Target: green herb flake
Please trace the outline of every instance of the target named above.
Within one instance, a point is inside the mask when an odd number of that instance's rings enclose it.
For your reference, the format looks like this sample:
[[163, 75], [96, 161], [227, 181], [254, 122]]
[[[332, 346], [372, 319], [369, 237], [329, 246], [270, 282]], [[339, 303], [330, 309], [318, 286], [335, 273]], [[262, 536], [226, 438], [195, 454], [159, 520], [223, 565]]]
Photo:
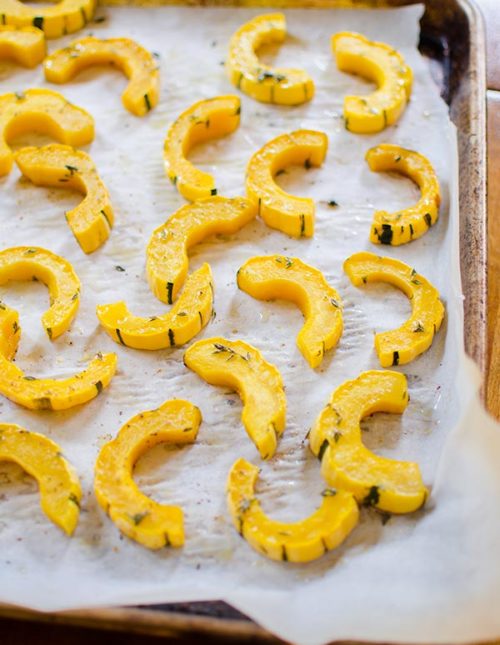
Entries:
[[69, 497], [68, 495], [68, 500], [73, 503], [80, 509], [80, 501], [77, 496], [73, 493], [70, 493]]
[[336, 495], [337, 493], [336, 489], [331, 488], [327, 488], [321, 492], [321, 495], [324, 497], [332, 497]]
[[134, 514], [133, 516], [129, 516], [135, 526], [137, 526], [141, 523], [143, 519], [149, 515], [149, 511], [145, 511], [143, 512]]
[[367, 494], [363, 500], [362, 504], [368, 506], [374, 506], [379, 503], [380, 497], [380, 492], [378, 486], [372, 486]]
[[420, 333], [425, 331], [424, 327], [421, 323], [419, 320], [413, 330], [414, 333]]
[[125, 268], [120, 265], [116, 265], [115, 268], [116, 271], [121, 272], [125, 272], [126, 270]]
[[75, 173], [79, 171], [78, 167], [67, 164], [65, 164], [65, 168], [70, 172], [70, 175], [74, 175]]

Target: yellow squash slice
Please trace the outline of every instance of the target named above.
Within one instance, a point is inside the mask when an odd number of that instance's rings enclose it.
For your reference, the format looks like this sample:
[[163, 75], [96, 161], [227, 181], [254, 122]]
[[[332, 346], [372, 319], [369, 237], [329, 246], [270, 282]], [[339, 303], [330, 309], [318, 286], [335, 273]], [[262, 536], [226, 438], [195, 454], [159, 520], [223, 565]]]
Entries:
[[384, 282], [394, 285], [406, 294], [412, 305], [412, 314], [406, 322], [395, 330], [375, 334], [375, 347], [381, 366], [386, 367], [406, 364], [427, 350], [431, 345], [434, 337], [441, 325], [444, 315], [444, 306], [440, 300], [438, 291], [428, 280], [406, 264], [396, 259], [381, 257], [364, 251], [350, 256], [344, 263], [344, 269], [354, 286], [375, 282]]
[[249, 200], [241, 197], [231, 198], [217, 196], [183, 206], [178, 210], [162, 225], [153, 231], [147, 249], [147, 273], [150, 286], [155, 296], [167, 304], [172, 304], [187, 278], [189, 264], [187, 252], [193, 246], [211, 235], [235, 233], [254, 218], [256, 214], [256, 206]]
[[94, 65], [108, 64], [121, 69], [129, 80], [127, 87], [122, 95], [122, 102], [126, 109], [136, 116], [143, 116], [157, 105], [159, 97], [159, 70], [158, 63], [150, 52], [133, 40], [126, 38], [113, 38], [104, 40], [93, 37], [86, 37], [73, 42], [68, 46], [57, 50], [45, 59], [44, 65], [45, 77], [49, 82], [61, 84], [69, 81], [82, 70]]
[[135, 349], [156, 350], [185, 344], [198, 334], [211, 318], [213, 307], [213, 291], [211, 270], [209, 264], [204, 264], [200, 269], [192, 273], [188, 278], [182, 294], [170, 312], [160, 316], [152, 316], [148, 318], [135, 316], [129, 312], [126, 303], [122, 301], [108, 305], [97, 306], [97, 315], [102, 326], [114, 341]]
[[11, 139], [27, 132], [39, 132], [51, 136], [65, 144], [78, 147], [90, 143], [94, 137], [94, 122], [92, 117], [84, 110], [71, 104], [60, 94], [51, 90], [39, 89], [31, 89], [21, 93], [9, 93], [0, 96], [0, 176], [10, 173], [13, 163], [13, 155], [8, 143]]
[[260, 352], [254, 347], [240, 340], [232, 341], [218, 337], [198, 341], [189, 347], [184, 356], [184, 363], [209, 384], [234, 388], [239, 394], [243, 402], [242, 421], [247, 432], [264, 460], [272, 457], [275, 452], [278, 438], [284, 432], [286, 412], [286, 400], [281, 376], [276, 367], [265, 361]]
[[0, 59], [10, 59], [27, 68], [33, 68], [43, 61], [46, 51], [45, 38], [43, 32], [34, 27], [25, 27], [19, 28], [3, 24], [0, 28]]
[[191, 201], [210, 197], [217, 194], [217, 190], [213, 176], [196, 168], [187, 158], [189, 152], [195, 145], [225, 136], [235, 131], [239, 127], [241, 108], [240, 99], [235, 96], [227, 95], [199, 101], [185, 110], [169, 128], [164, 144], [164, 161], [165, 171], [170, 180], [177, 188], [183, 197]]
[[301, 165], [307, 168], [321, 166], [326, 156], [328, 141], [327, 135], [321, 132], [306, 130], [299, 130], [288, 134], [283, 134], [270, 141], [255, 153], [248, 164], [246, 182], [247, 196], [258, 204], [258, 213], [269, 227], [277, 229], [293, 237], [311, 237], [314, 232], [315, 207], [313, 199], [297, 197], [287, 193], [275, 183], [275, 176], [289, 165]]
[[284, 299], [296, 303], [306, 318], [306, 322], [297, 336], [297, 345], [311, 367], [315, 368], [321, 365], [325, 352], [337, 344], [343, 330], [342, 305], [339, 294], [326, 281], [322, 273], [317, 269], [304, 263], [300, 259], [275, 255], [250, 258], [239, 270], [237, 276], [238, 287], [253, 297], [261, 300]]
[[99, 454], [95, 467], [94, 490], [99, 503], [123, 534], [150, 549], [158, 549], [168, 546], [178, 547], [184, 544], [183, 512], [180, 507], [160, 504], [152, 500], [141, 492], [132, 477], [134, 465], [141, 455], [159, 443], [184, 444], [194, 443], [202, 419], [199, 409], [186, 400], [170, 400], [161, 405], [158, 409], [141, 413], [129, 420], [120, 430], [116, 438], [104, 445]]
[[23, 175], [38, 186], [72, 188], [85, 196], [82, 202], [75, 208], [66, 213], [66, 219], [76, 239], [85, 253], [91, 253], [97, 249], [107, 240], [114, 221], [114, 215], [108, 191], [99, 176], [91, 157], [86, 153], [66, 145], [51, 144], [41, 148], [31, 147], [22, 148], [15, 156], [16, 162]]
[[312, 99], [314, 95], [314, 84], [312, 78], [302, 69], [275, 68], [266, 65], [259, 61], [256, 52], [261, 46], [272, 43], [279, 44], [284, 43], [287, 33], [285, 16], [281, 13], [258, 15], [240, 27], [231, 38], [227, 63], [228, 74], [232, 84], [249, 96], [261, 102], [285, 105], [300, 105]]
[[[80, 289], [80, 282], [70, 263], [63, 258], [45, 249], [37, 247], [13, 247], [0, 251], [0, 285], [4, 285], [9, 281], [27, 281], [38, 280], [44, 283], [49, 289], [50, 301], [50, 307], [42, 316], [42, 323], [50, 339], [55, 339], [68, 329], [79, 307]], [[0, 318], [9, 314], [10, 310], [0, 302]], [[15, 353], [15, 348], [13, 352], [1, 352], [9, 360]], [[19, 341], [19, 328], [17, 324], [16, 337]]]
[[329, 402], [319, 416], [309, 435], [311, 451], [321, 460], [321, 472], [328, 485], [353, 493], [359, 502], [392, 513], [408, 513], [419, 509], [425, 502], [428, 492], [423, 483], [418, 465], [412, 462], [405, 462], [384, 458], [374, 454], [363, 445], [360, 424], [363, 418], [376, 412], [386, 412], [400, 414], [405, 410], [409, 400], [406, 377], [397, 371], [366, 371], [353, 381], [347, 381], [335, 390]]
[[227, 486], [227, 497], [229, 510], [236, 528], [255, 550], [274, 560], [297, 562], [308, 562], [316, 559], [341, 544], [351, 532], [358, 522], [359, 514], [358, 506], [352, 494], [341, 490], [330, 489], [324, 490], [321, 504], [315, 512], [304, 520], [292, 523], [273, 521], [264, 513], [258, 500], [255, 495], [255, 486], [258, 478], [259, 468], [240, 457], [233, 465], [229, 474]]
[[78, 522], [80, 509], [81, 491], [79, 480], [71, 465], [64, 457], [59, 446], [54, 442], [43, 435], [26, 430], [17, 425], [1, 423], [0, 428], [0, 461], [6, 461], [15, 462], [37, 481], [39, 487], [41, 508], [48, 518], [63, 530], [68, 536], [72, 534]]
[[414, 206], [392, 213], [381, 211], [375, 212], [370, 237], [372, 243], [396, 245], [404, 244], [420, 237], [437, 221], [439, 214], [439, 208], [441, 199], [439, 183], [435, 172], [430, 162], [422, 155], [414, 151], [405, 149], [399, 146], [390, 144], [382, 144], [367, 151], [366, 159], [372, 171], [388, 171], [397, 172], [412, 179], [419, 187], [421, 191], [421, 198]]
[[96, 0], [61, 0], [52, 4], [45, 2], [45, 6], [36, 4], [26, 4], [20, 0], [0, 0], [0, 24], [12, 25], [20, 27], [33, 26], [43, 31], [47, 38], [58, 38], [64, 35], [80, 30], [92, 19], [96, 4]]
[[411, 68], [405, 64], [402, 55], [385, 43], [370, 41], [362, 35], [354, 32], [342, 32], [332, 36], [332, 48], [335, 55], [338, 68], [342, 71], [359, 75], [377, 84], [378, 90], [366, 96], [346, 96], [344, 101], [345, 128], [354, 133], [376, 133], [395, 123], [404, 111], [411, 94], [413, 75]]

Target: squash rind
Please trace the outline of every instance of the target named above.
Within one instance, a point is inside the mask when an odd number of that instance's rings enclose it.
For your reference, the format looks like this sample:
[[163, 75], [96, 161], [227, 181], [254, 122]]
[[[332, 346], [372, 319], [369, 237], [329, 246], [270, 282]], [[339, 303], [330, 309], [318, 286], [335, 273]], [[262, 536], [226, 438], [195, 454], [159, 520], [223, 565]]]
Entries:
[[96, 0], [63, 0], [48, 6], [39, 6], [26, 4], [18, 0], [0, 0], [0, 16], [4, 24], [20, 27], [33, 26], [42, 30], [47, 38], [58, 38], [62, 36], [82, 29], [93, 17], [96, 5]]

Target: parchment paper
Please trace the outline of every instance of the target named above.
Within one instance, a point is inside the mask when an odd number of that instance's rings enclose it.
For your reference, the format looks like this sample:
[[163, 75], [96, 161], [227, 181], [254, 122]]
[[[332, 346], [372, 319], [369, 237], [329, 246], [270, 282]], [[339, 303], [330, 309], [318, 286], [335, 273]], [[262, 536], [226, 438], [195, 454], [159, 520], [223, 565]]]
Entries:
[[[83, 283], [82, 306], [71, 330], [51, 344], [46, 338], [39, 319], [48, 302], [43, 284], [12, 284], [1, 289], [0, 298], [21, 311], [22, 338], [17, 362], [29, 375], [62, 377], [81, 369], [96, 351], [116, 351], [120, 368], [110, 387], [92, 403], [63, 413], [33, 413], [1, 399], [0, 420], [41, 432], [58, 442], [81, 476], [84, 493], [81, 517], [74, 538], [68, 539], [42, 515], [35, 483], [15, 466], [1, 466], [0, 537], [0, 601], [41, 610], [211, 599], [224, 599], [282, 637], [303, 645], [320, 644], [332, 639], [426, 642], [476, 641], [500, 636], [500, 430], [481, 409], [477, 396], [478, 375], [463, 351], [462, 299], [459, 274], [456, 133], [417, 48], [419, 7], [378, 11], [286, 10], [290, 35], [284, 47], [267, 51], [266, 60], [308, 69], [316, 82], [316, 97], [309, 105], [287, 109], [259, 104], [243, 96], [242, 127], [230, 137], [198, 148], [190, 158], [201, 167], [215, 173], [221, 195], [243, 194], [245, 166], [251, 154], [276, 134], [300, 128], [322, 129], [330, 138], [329, 154], [322, 169], [291, 169], [278, 180], [288, 191], [317, 199], [316, 235], [310, 240], [292, 240], [257, 221], [235, 235], [210, 240], [196, 247], [191, 256], [191, 270], [207, 260], [214, 268], [217, 316], [199, 337], [244, 338], [282, 371], [288, 400], [288, 425], [275, 458], [263, 464], [240, 423], [241, 404], [236, 394], [206, 384], [182, 365], [183, 348], [147, 353], [118, 346], [98, 327], [95, 305], [125, 299], [134, 312], [147, 316], [166, 311], [150, 292], [145, 277], [145, 248], [150, 233], [184, 202], [163, 174], [162, 145], [168, 124], [196, 99], [234, 92], [222, 67], [231, 33], [258, 10], [172, 7], [105, 9], [106, 21], [86, 28], [99, 37], [129, 36], [159, 54], [163, 84], [160, 104], [147, 118], [137, 119], [124, 110], [119, 99], [127, 81], [118, 71], [88, 70], [57, 91], [95, 115], [97, 135], [89, 149], [112, 196], [117, 222], [107, 245], [88, 257], [80, 250], [64, 220], [64, 212], [82, 199], [72, 192], [34, 187], [15, 170], [1, 182], [0, 247], [24, 244], [45, 246], [71, 260]], [[277, 519], [296, 520], [317, 508], [323, 488], [318, 462], [309, 452], [305, 434], [336, 386], [366, 369], [380, 368], [373, 347], [373, 333], [399, 325], [409, 314], [409, 301], [389, 285], [354, 289], [342, 271], [342, 263], [351, 253], [365, 249], [400, 258], [428, 277], [439, 288], [447, 310], [446, 320], [429, 352], [401, 369], [408, 377], [411, 402], [403, 416], [380, 414], [364, 422], [364, 441], [380, 455], [417, 461], [432, 492], [424, 511], [383, 522], [377, 511], [363, 509], [360, 523], [342, 547], [309, 565], [272, 562], [253, 551], [233, 528], [225, 505], [225, 481], [231, 465], [241, 455], [263, 468], [257, 491], [266, 512]], [[180, 504], [185, 512], [186, 543], [183, 549], [150, 552], [122, 536], [97, 505], [92, 492], [92, 467], [99, 450], [131, 416], [174, 397], [187, 398], [200, 407], [204, 418], [196, 444], [182, 449], [156, 448], [138, 462], [136, 480], [144, 491], [160, 502]], [[296, 307], [285, 302], [261, 303], [236, 290], [235, 272], [248, 257], [266, 252], [297, 256], [321, 269], [343, 298], [345, 330], [337, 350], [329, 353], [320, 370], [311, 371], [296, 348], [295, 338], [303, 319]], [[330, 35], [340, 30], [355, 30], [399, 48], [416, 74], [411, 103], [398, 124], [375, 136], [357, 136], [344, 130], [341, 114], [344, 94], [369, 91], [371, 85], [337, 70], [330, 49]], [[374, 209], [397, 209], [416, 201], [419, 192], [408, 179], [370, 171], [363, 158], [367, 148], [381, 142], [395, 142], [428, 155], [439, 175], [444, 199], [438, 224], [420, 240], [401, 247], [376, 247], [367, 242]], [[41, 69], [27, 71], [2, 63], [0, 92], [46, 86]], [[14, 147], [48, 140], [27, 135]], [[51, 51], [73, 39], [69, 37], [48, 44]]]

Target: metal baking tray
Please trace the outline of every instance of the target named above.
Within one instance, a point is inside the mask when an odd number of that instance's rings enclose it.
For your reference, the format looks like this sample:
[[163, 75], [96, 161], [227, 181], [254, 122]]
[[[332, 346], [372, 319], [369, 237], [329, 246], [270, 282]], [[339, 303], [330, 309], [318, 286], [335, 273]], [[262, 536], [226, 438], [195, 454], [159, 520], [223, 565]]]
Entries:
[[[485, 39], [481, 14], [472, 0], [424, 0], [425, 12], [421, 21], [420, 50], [426, 58], [443, 97], [449, 105], [451, 117], [457, 128], [459, 157], [460, 248], [465, 323], [465, 349], [478, 366], [484, 377], [487, 357], [487, 220], [486, 197], [486, 112]], [[27, 620], [69, 624], [97, 628], [175, 637], [203, 638], [209, 642], [268, 643], [282, 642], [247, 617], [223, 602], [194, 602], [47, 613], [42, 613], [0, 605], [0, 616]], [[372, 8], [417, 4], [419, 0], [183, 0], [146, 0], [148, 4], [173, 4], [275, 7]], [[105, 4], [123, 4], [125, 0], [108, 0]]]

